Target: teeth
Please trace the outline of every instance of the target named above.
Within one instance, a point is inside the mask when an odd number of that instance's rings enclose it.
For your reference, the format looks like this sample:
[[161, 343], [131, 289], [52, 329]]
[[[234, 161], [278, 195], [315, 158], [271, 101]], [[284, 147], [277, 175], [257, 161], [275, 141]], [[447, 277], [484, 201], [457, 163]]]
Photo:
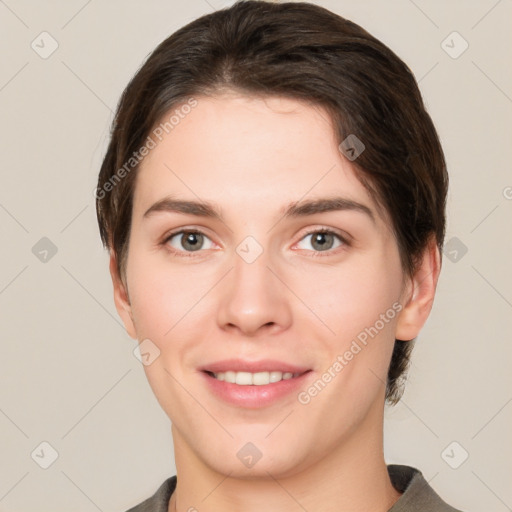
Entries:
[[227, 371], [225, 372], [214, 373], [214, 377], [219, 380], [228, 382], [229, 383], [235, 383], [239, 385], [265, 385], [283, 380], [294, 378], [300, 375], [299, 373], [284, 372], [277, 371], [267, 372], [267, 371], [255, 373]]

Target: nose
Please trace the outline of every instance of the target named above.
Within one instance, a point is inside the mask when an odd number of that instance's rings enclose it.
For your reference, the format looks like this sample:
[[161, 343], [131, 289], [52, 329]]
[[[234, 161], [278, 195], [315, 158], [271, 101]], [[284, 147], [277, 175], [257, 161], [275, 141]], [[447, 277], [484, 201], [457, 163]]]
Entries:
[[278, 277], [279, 273], [268, 254], [264, 251], [255, 261], [248, 262], [235, 251], [232, 260], [232, 269], [218, 287], [218, 303], [217, 319], [219, 327], [224, 330], [230, 330], [237, 334], [251, 337], [259, 335], [259, 333], [269, 335], [287, 329], [291, 323], [290, 292], [283, 282], [282, 277]]

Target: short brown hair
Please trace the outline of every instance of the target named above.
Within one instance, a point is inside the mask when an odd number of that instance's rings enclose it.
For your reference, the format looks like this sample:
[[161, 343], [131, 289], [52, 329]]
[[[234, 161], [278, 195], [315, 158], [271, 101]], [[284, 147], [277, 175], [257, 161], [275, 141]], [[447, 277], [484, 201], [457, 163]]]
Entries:
[[[435, 128], [425, 108], [415, 79], [407, 65], [382, 43], [356, 24], [318, 6], [305, 2], [274, 3], [242, 0], [230, 7], [201, 17], [184, 26], [158, 45], [132, 79], [122, 94], [111, 129], [111, 138], [99, 175], [96, 194], [97, 217], [102, 241], [117, 257], [119, 276], [124, 276], [131, 222], [133, 192], [139, 160], [134, 158], [152, 130], [171, 109], [190, 100], [192, 96], [211, 95], [224, 90], [232, 90], [260, 96], [284, 96], [324, 107], [331, 117], [340, 143], [353, 134], [366, 148], [353, 162], [359, 179], [377, 201], [390, 215], [404, 271], [411, 276], [430, 238], [434, 236], [441, 253], [445, 230], [445, 209], [448, 181], [444, 156]], [[396, 340], [387, 376], [386, 399], [392, 405], [400, 400], [414, 340]]]

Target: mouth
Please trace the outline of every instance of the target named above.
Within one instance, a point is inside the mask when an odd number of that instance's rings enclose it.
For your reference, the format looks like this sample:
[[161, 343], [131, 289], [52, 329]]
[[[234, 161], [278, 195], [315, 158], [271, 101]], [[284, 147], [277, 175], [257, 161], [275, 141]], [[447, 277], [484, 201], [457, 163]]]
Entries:
[[276, 404], [283, 404], [284, 399], [290, 401], [290, 396], [299, 392], [301, 388], [305, 389], [314, 374], [312, 369], [300, 372], [264, 371], [255, 372], [235, 371], [214, 372], [210, 370], [203, 370], [199, 373], [204, 377], [205, 385], [212, 396], [221, 401], [237, 408], [252, 409], [259, 409]]
[[269, 371], [251, 372], [230, 370], [223, 372], [215, 372], [207, 370], [203, 370], [207, 375], [221, 381], [242, 386], [248, 386], [252, 385], [257, 386], [265, 386], [270, 384], [279, 382], [284, 380], [295, 379], [311, 371], [310, 369], [302, 372], [274, 371]]

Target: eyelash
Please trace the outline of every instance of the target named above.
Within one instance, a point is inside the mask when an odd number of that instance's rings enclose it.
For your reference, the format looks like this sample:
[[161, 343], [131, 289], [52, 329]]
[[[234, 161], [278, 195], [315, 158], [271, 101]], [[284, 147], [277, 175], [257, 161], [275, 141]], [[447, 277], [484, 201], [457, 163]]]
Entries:
[[[303, 234], [299, 242], [310, 235], [319, 233], [332, 235], [337, 238], [343, 245], [337, 248], [325, 251], [311, 251], [313, 257], [320, 257], [331, 256], [351, 245], [347, 238], [334, 231], [331, 229], [324, 227], [313, 229]], [[171, 254], [180, 257], [195, 257], [197, 252], [202, 252], [201, 250], [197, 251], [178, 251], [169, 247], [168, 242], [175, 236], [181, 234], [200, 234], [208, 238], [209, 238], [205, 233], [197, 229], [192, 228], [190, 229], [181, 229], [167, 234], [164, 238], [161, 243]]]

